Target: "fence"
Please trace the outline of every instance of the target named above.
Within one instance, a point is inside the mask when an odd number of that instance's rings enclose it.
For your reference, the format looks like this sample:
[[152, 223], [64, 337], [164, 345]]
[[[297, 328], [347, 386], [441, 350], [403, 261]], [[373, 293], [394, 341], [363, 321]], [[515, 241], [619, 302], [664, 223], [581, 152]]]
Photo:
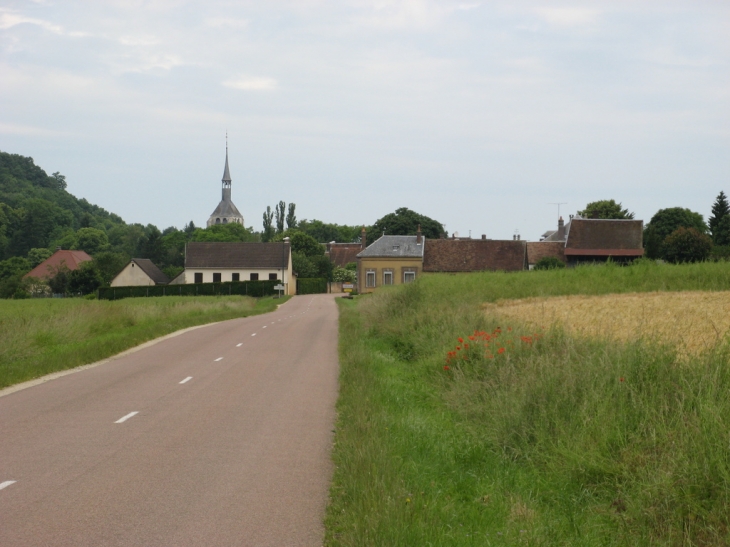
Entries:
[[186, 296], [212, 296], [237, 295], [259, 297], [277, 294], [274, 286], [281, 283], [277, 280], [263, 280], [259, 281], [239, 281], [216, 283], [202, 283], [170, 285], [112, 287], [98, 288], [98, 299], [115, 300], [130, 297]]

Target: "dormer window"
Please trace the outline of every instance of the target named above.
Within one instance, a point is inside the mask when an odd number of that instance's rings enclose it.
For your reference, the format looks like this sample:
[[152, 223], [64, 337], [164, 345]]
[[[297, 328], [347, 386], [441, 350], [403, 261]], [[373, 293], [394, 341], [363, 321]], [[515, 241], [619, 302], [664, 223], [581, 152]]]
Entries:
[[398, 245], [393, 245], [393, 250], [394, 252], [399, 250], [400, 246]]

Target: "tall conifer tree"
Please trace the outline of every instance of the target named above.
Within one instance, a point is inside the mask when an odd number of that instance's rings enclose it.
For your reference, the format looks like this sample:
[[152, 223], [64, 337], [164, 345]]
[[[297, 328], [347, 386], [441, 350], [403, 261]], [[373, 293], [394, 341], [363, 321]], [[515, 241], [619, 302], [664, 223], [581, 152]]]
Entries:
[[726, 196], [722, 190], [717, 197], [715, 202], [712, 207], [712, 215], [708, 220], [709, 228], [713, 239], [716, 244], [718, 244], [719, 226], [724, 217], [728, 216], [730, 213], [730, 207]]

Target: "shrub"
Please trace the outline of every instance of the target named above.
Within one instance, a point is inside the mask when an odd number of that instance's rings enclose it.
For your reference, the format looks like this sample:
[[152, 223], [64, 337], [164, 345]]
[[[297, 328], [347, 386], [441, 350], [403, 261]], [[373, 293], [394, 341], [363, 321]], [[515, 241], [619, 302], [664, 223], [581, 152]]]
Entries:
[[694, 228], [690, 228], [680, 227], [667, 237], [664, 241], [663, 246], [665, 259], [673, 263], [678, 263], [697, 262], [706, 260], [710, 255], [712, 248], [712, 241], [710, 237]]
[[542, 258], [535, 264], [534, 269], [537, 270], [547, 270], [564, 268], [566, 267], [565, 263], [556, 257], [552, 256], [547, 256]]

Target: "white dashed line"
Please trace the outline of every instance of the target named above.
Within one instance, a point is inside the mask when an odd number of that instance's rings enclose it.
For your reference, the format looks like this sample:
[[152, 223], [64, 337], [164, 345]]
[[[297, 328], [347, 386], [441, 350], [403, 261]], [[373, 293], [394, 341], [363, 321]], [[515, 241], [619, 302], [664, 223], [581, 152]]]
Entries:
[[254, 334], [251, 334], [251, 336], [256, 336], [256, 333], [252, 333]]
[[217, 362], [222, 360], [223, 358], [224, 357], [220, 357], [216, 359], [213, 361]]
[[261, 328], [267, 328], [267, 326], [265, 325]]
[[122, 423], [134, 416], [138, 414], [138, 411], [133, 411], [135, 412], [131, 412], [118, 420], [115, 422], [113, 423]]
[[235, 347], [240, 347], [244, 344], [240, 343]]
[[1, 483], [0, 484], [0, 490], [1, 490], [15, 483], [17, 481], [10, 480], [9, 481], [5, 481]]
[[179, 382], [180, 384], [184, 384], [188, 382], [188, 381], [192, 379], [193, 378], [189, 376], [189, 377], [186, 378]]

